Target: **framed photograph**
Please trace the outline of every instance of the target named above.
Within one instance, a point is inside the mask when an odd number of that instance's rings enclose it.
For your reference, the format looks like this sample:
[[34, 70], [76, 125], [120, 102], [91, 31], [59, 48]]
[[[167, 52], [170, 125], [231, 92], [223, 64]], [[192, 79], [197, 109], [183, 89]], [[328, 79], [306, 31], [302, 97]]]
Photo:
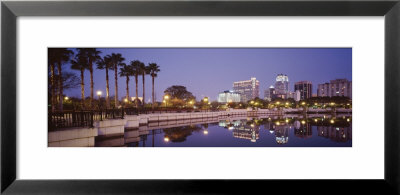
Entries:
[[[304, 192], [315, 194], [350, 194], [362, 192], [392, 194], [400, 194], [399, 175], [398, 91], [400, 6], [398, 1], [265, 1], [44, 1], [2, 1], [1, 6], [1, 91], [1, 193], [79, 194], [94, 193], [116, 194], [169, 193], [212, 193], [222, 194], [259, 192], [258, 185], [273, 188], [285, 194]], [[315, 186], [313, 192], [303, 186]]]

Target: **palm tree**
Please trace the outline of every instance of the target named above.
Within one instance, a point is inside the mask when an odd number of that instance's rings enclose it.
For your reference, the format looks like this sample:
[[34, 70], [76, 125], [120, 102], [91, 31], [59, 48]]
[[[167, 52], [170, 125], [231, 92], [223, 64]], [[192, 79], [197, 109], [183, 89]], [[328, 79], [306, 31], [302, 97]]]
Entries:
[[120, 71], [119, 73], [120, 77], [126, 77], [126, 98], [128, 102], [129, 100], [129, 78], [130, 80], [129, 76], [132, 76], [131, 66], [127, 66], [125, 63], [121, 69], [120, 67]]
[[135, 78], [136, 92], [136, 98], [135, 100], [136, 108], [138, 108], [138, 100], [139, 102], [138, 95], [138, 77], [140, 73], [141, 75], [141, 68], [143, 64], [141, 61], [137, 60], [133, 61], [130, 62], [130, 63], [132, 74], [132, 76], [133, 74]]
[[154, 109], [155, 100], [154, 87], [155, 81], [155, 77], [157, 77], [157, 73], [160, 71], [159, 66], [155, 63], [149, 63], [148, 69], [149, 69], [151, 77], [152, 77], [152, 109]]
[[142, 104], [144, 108], [145, 102], [145, 75], [149, 74], [150, 73], [149, 71], [149, 67], [147, 66], [143, 63], [141, 63], [140, 68], [140, 72], [142, 75], [143, 92], [143, 100]]
[[48, 50], [48, 63], [50, 67], [50, 71], [51, 77], [50, 75], [51, 91], [51, 106], [53, 113], [55, 110], [55, 101], [56, 103], [55, 94], [55, 71], [56, 57], [56, 53], [54, 49], [50, 48]]
[[112, 53], [111, 56], [110, 61], [111, 59], [111, 65], [112, 65], [115, 72], [115, 107], [117, 107], [119, 106], [118, 95], [118, 66], [122, 66], [124, 65], [123, 61], [125, 60], [120, 53], [114, 54], [116, 53]]
[[84, 50], [86, 50], [86, 54], [88, 58], [88, 66], [90, 74], [90, 87], [91, 91], [90, 92], [90, 108], [93, 108], [94, 90], [93, 73], [93, 63], [95, 63], [102, 58], [98, 55], [102, 52], [94, 48], [88, 48]]
[[81, 108], [84, 109], [84, 102], [85, 98], [84, 91], [84, 72], [86, 68], [87, 70], [88, 61], [87, 63], [87, 58], [85, 55], [84, 51], [78, 49], [79, 53], [76, 55], [74, 60], [71, 60], [71, 69], [78, 70], [80, 71], [81, 83]]
[[49, 49], [49, 51], [50, 56], [51, 54], [50, 61], [49, 59], [51, 65], [52, 71], [52, 90], [53, 94], [51, 95], [55, 97], [54, 88], [55, 90], [54, 64], [57, 64], [58, 76], [58, 83], [57, 81], [58, 86], [58, 90], [59, 94], [58, 93], [59, 103], [59, 110], [62, 111], [63, 109], [63, 88], [62, 69], [62, 65], [70, 60], [71, 55], [73, 55], [73, 51], [70, 50], [65, 48], [53, 48]]
[[109, 55], [105, 56], [101, 59], [97, 61], [97, 68], [100, 69], [105, 69], [106, 73], [106, 107], [109, 108], [110, 108], [109, 91], [109, 69], [113, 70], [114, 68], [111, 62], [111, 57], [112, 56]]

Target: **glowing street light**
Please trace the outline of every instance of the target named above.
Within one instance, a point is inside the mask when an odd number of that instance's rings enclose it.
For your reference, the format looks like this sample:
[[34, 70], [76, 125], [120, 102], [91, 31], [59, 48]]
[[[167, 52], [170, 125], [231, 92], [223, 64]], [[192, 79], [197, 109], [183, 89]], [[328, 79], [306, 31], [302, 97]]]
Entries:
[[169, 142], [169, 138], [168, 137], [164, 137], [164, 141], [167, 142]]
[[102, 95], [102, 91], [97, 91], [97, 96], [101, 97], [100, 96]]
[[169, 96], [168, 95], [164, 95], [164, 98], [163, 103], [165, 103], [165, 107], [167, 107], [167, 102], [169, 98]]
[[63, 99], [68, 100], [69, 100], [69, 97], [67, 96]]
[[208, 130], [204, 130], [203, 133], [205, 135], [209, 134], [208, 133]]

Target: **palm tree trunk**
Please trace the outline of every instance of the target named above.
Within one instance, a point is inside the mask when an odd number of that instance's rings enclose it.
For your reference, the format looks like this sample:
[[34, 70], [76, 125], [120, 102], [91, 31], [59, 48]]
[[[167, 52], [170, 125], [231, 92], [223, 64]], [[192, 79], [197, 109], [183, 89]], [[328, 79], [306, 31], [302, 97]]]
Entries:
[[115, 107], [118, 107], [119, 106], [118, 97], [118, 75], [117, 71], [118, 73], [117, 65], [114, 66], [115, 76]]
[[85, 106], [84, 105], [85, 96], [84, 93], [84, 70], [85, 69], [81, 68], [81, 76], [80, 74], [81, 78], [81, 109], [84, 109]]
[[152, 77], [152, 109], [154, 109], [155, 98], [154, 97], [154, 85], [155, 79], [153, 75]]
[[144, 108], [145, 105], [145, 75], [143, 72], [142, 77], [143, 91], [143, 99], [142, 104]]
[[58, 62], [58, 73], [59, 77], [58, 81], [59, 97], [59, 110], [62, 111], [63, 111], [63, 88], [62, 83], [63, 85], [62, 78], [62, 71], [61, 62]]
[[93, 69], [92, 62], [90, 59], [89, 63], [90, 77], [90, 86], [91, 90], [90, 95], [90, 109], [93, 109], [93, 105], [94, 91], [93, 92], [94, 88], [93, 75]]
[[136, 100], [135, 98], [136, 102], [136, 108], [138, 108], [138, 100], [139, 102], [138, 95], [138, 76], [136, 73], [135, 77], [136, 91]]
[[106, 72], [106, 107], [108, 108], [110, 107], [109, 92], [109, 78], [108, 71], [108, 67], [105, 68]]
[[55, 65], [53, 64], [51, 64], [51, 106], [53, 113], [55, 110], [55, 80], [54, 76], [55, 78], [55, 73], [54, 68], [55, 70]]
[[126, 76], [126, 97], [128, 103], [129, 101], [129, 78], [130, 77]]

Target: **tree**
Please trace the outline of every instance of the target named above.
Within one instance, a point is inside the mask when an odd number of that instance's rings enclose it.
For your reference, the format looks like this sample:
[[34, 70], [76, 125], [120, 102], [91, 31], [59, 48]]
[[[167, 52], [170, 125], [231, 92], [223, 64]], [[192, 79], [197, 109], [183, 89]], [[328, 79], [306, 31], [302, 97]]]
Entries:
[[80, 71], [81, 89], [81, 107], [83, 110], [85, 106], [84, 102], [85, 100], [84, 89], [84, 72], [88, 65], [87, 58], [85, 55], [85, 54], [84, 50], [80, 49], [78, 49], [78, 53], [72, 61], [71, 59], [71, 69], [78, 70]]
[[109, 90], [109, 70], [113, 70], [114, 69], [113, 65], [111, 61], [111, 57], [112, 56], [108, 55], [97, 61], [97, 69], [105, 69], [106, 77], [106, 107], [109, 108], [110, 108]]
[[90, 108], [93, 108], [94, 90], [93, 73], [93, 63], [95, 63], [102, 58], [98, 55], [102, 52], [94, 48], [87, 48], [86, 50], [85, 48], [87, 59], [88, 57], [88, 66], [90, 74], [90, 90], [91, 88], [90, 95]]
[[48, 64], [50, 67], [50, 74], [51, 94], [51, 108], [54, 113], [55, 110], [55, 103], [56, 105], [55, 96], [55, 73], [56, 55], [56, 50], [49, 48], [48, 51]]
[[186, 87], [184, 86], [177, 85], [173, 85], [173, 86], [167, 88], [164, 92], [164, 93], [169, 95], [171, 98], [172, 99], [176, 98], [184, 100], [195, 99], [195, 97], [191, 92], [187, 91]]
[[150, 72], [150, 70], [148, 66], [147, 66], [143, 63], [141, 63], [140, 66], [140, 72], [142, 76], [142, 80], [143, 94], [143, 98], [142, 96], [143, 100], [143, 107], [145, 104], [145, 75], [148, 75]]
[[139, 104], [138, 97], [138, 77], [140, 73], [141, 75], [141, 68], [143, 65], [143, 63], [142, 62], [138, 60], [133, 60], [135, 61], [131, 61], [130, 66], [131, 66], [132, 74], [135, 78], [136, 96], [135, 102], [136, 106], [137, 109], [138, 107], [138, 102]]
[[[80, 80], [74, 73], [70, 72], [63, 72], [62, 79], [63, 86], [61, 87], [65, 90], [66, 90], [78, 87], [80, 84]], [[52, 87], [50, 83], [48, 83], [49, 99], [50, 101], [51, 97], [51, 89]], [[58, 75], [57, 76], [56, 74], [54, 78], [57, 83], [60, 78]], [[51, 74], [48, 75], [48, 80], [52, 79], [51, 78]], [[58, 86], [56, 84], [55, 89], [56, 90], [58, 90]]]
[[155, 99], [154, 89], [155, 81], [155, 77], [157, 77], [157, 73], [160, 72], [159, 66], [155, 63], [149, 63], [149, 68], [150, 74], [152, 78], [152, 109], [154, 109]]
[[132, 76], [132, 70], [131, 66], [127, 66], [125, 63], [124, 65], [121, 69], [120, 67], [120, 71], [119, 73], [120, 77], [126, 77], [126, 98], [128, 102], [129, 100], [129, 76]]
[[[52, 82], [53, 90], [52, 98], [56, 97], [55, 96], [54, 90], [56, 86], [55, 83], [54, 76], [55, 78], [54, 71], [54, 64], [57, 64], [58, 76], [61, 79], [58, 79], [57, 86], [59, 94], [58, 93], [59, 103], [59, 110], [61, 110], [62, 112], [63, 106], [63, 85], [62, 80], [63, 82], [62, 75], [62, 65], [70, 60], [71, 55], [73, 55], [73, 51], [70, 50], [65, 48], [49, 48], [49, 62], [51, 65], [51, 70], [52, 74], [51, 78]], [[56, 107], [53, 103], [52, 108]]]
[[122, 66], [124, 65], [123, 61], [124, 63], [125, 57], [124, 59], [120, 53], [114, 54], [116, 53], [112, 53], [111, 56], [110, 61], [111, 59], [111, 63], [114, 68], [113, 68], [115, 72], [115, 97], [114, 95], [115, 103], [115, 107], [117, 107], [119, 106], [118, 93], [118, 66]]

